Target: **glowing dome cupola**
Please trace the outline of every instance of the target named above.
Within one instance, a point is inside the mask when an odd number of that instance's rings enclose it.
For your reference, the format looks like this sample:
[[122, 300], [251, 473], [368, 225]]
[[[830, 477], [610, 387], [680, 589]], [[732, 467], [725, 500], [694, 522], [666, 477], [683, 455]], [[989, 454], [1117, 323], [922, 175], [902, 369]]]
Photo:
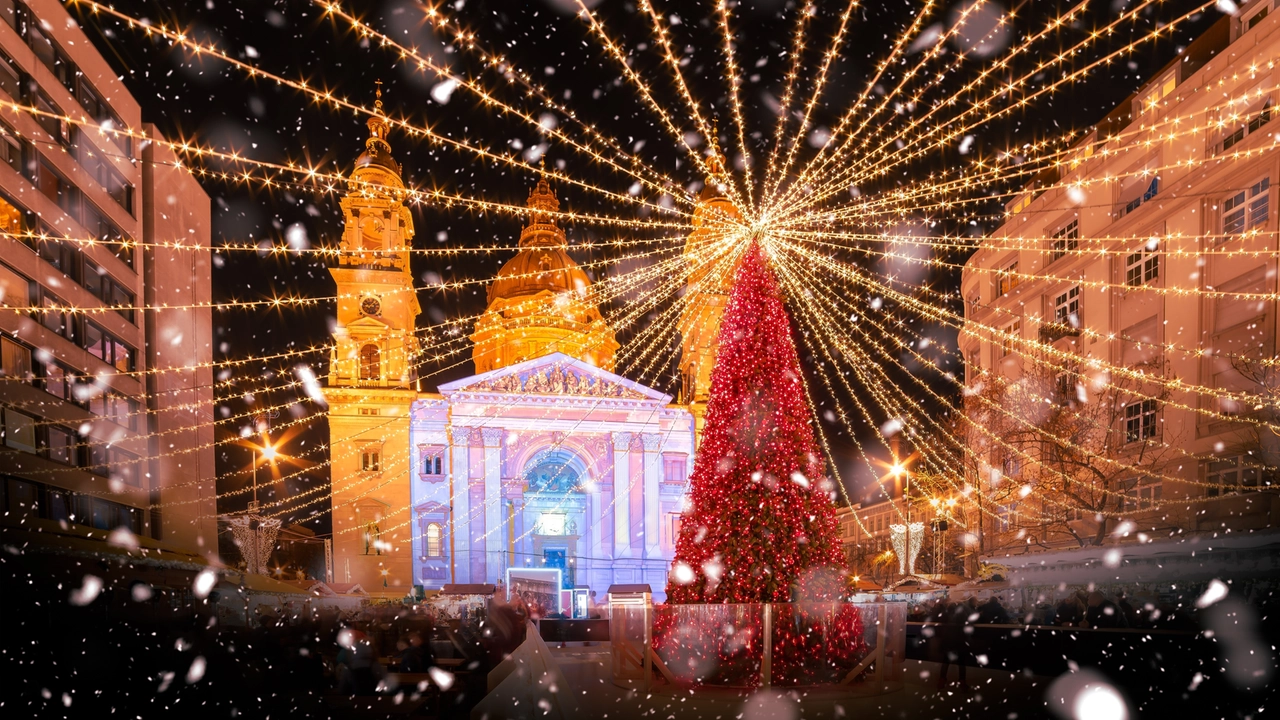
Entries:
[[518, 253], [501, 268], [488, 290], [488, 308], [478, 321], [472, 339], [474, 343], [473, 358], [477, 374], [555, 352], [561, 352], [607, 370], [612, 370], [618, 344], [611, 329], [602, 317], [594, 300], [591, 279], [567, 253], [568, 242], [564, 231], [557, 222], [560, 205], [547, 179], [543, 176], [528, 197], [529, 222], [521, 233]]

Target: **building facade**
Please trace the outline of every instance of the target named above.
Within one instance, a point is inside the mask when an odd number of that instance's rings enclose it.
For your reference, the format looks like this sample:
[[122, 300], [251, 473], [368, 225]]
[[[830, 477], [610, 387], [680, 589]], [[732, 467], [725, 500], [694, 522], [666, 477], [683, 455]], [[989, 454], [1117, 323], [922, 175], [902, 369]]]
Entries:
[[[1136, 540], [1140, 528], [1146, 536], [1262, 529], [1280, 523], [1280, 504], [1273, 485], [1280, 447], [1274, 434], [1276, 377], [1267, 362], [1276, 351], [1277, 232], [1275, 184], [1280, 177], [1280, 159], [1275, 152], [1274, 106], [1280, 79], [1280, 20], [1268, 0], [1256, 0], [1219, 22], [1083, 138], [1008, 204], [1005, 221], [966, 263], [962, 283], [966, 318], [960, 341], [970, 387], [1015, 387], [1078, 416], [1089, 415], [1105, 431], [1067, 436], [1067, 425], [1054, 426], [1059, 435], [1033, 449], [1014, 440], [1018, 421], [1006, 419], [1007, 434], [970, 432], [966, 480], [981, 490], [989, 505], [974, 509], [972, 533], [986, 557]], [[1096, 457], [1094, 485], [1053, 485], [1056, 468]], [[1052, 410], [1027, 415], [1051, 427]], [[1116, 532], [1128, 520], [1135, 532]]]
[[217, 547], [216, 532], [209, 199], [192, 176], [178, 167], [169, 151], [138, 136], [159, 137], [154, 127], [143, 123], [140, 108], [60, 3], [49, 0], [0, 2], [0, 87], [7, 100], [34, 107], [38, 113], [9, 113], [0, 122], [0, 269], [0, 421], [3, 425], [0, 471], [6, 522], [72, 534], [121, 528], [193, 554], [214, 555]]
[[407, 261], [414, 227], [404, 204], [404, 185], [386, 139], [387, 123], [376, 117], [342, 205], [347, 221], [333, 274], [340, 299], [329, 387], [335, 580], [358, 583], [371, 593], [402, 596], [418, 588], [430, 591], [451, 583], [506, 583], [508, 568], [559, 568], [564, 588], [588, 587], [602, 597], [610, 584], [647, 582], [662, 594], [674, 547], [695, 440], [694, 416], [669, 396], [612, 373], [618, 343], [600, 311], [591, 279], [570, 256], [568, 240], [557, 219], [559, 201], [545, 178], [530, 191], [528, 218], [516, 255], [501, 268], [488, 290], [488, 304], [471, 337], [476, 375], [422, 393], [413, 367], [419, 346], [413, 328], [419, 310]]

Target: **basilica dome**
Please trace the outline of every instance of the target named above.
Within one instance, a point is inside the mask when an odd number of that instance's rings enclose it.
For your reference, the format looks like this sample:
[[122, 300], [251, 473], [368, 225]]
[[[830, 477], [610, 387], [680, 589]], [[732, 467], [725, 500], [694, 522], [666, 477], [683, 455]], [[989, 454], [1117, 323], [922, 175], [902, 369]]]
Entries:
[[523, 249], [502, 267], [488, 290], [488, 301], [492, 303], [499, 299], [511, 299], [534, 295], [546, 291], [556, 294], [570, 292], [584, 298], [590, 290], [591, 279], [561, 247], [537, 247]]
[[520, 251], [502, 267], [488, 290], [488, 303], [501, 299], [512, 299], [535, 295], [545, 291], [555, 294], [570, 292], [584, 299], [590, 291], [591, 279], [567, 253], [567, 239], [562, 229], [558, 227], [552, 214], [559, 211], [559, 203], [544, 177], [530, 193], [528, 205], [532, 211], [531, 222], [522, 231], [519, 243]]
[[553, 352], [560, 352], [610, 370], [618, 344], [612, 331], [602, 317], [592, 292], [592, 281], [568, 253], [568, 242], [564, 231], [558, 224], [559, 202], [546, 179], [542, 177], [528, 197], [529, 222], [521, 233], [518, 253], [501, 268], [488, 290], [488, 309], [478, 320], [472, 339], [475, 344], [473, 356], [478, 373]]

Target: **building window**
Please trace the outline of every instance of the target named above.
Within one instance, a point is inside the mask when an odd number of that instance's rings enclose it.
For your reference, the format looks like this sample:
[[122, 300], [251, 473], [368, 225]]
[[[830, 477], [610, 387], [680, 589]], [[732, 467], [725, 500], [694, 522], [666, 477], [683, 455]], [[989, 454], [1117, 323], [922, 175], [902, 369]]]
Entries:
[[116, 202], [126, 211], [132, 213], [133, 187], [123, 175], [119, 173], [107, 158], [85, 138], [84, 133], [75, 133], [76, 156], [79, 163]]
[[65, 465], [78, 466], [78, 449], [79, 445], [75, 433], [69, 429], [56, 426], [47, 427], [45, 445], [46, 455], [49, 459]]
[[1137, 181], [1131, 183], [1131, 188], [1126, 188], [1124, 196], [1133, 195], [1127, 199], [1122, 197], [1123, 204], [1118, 214], [1119, 218], [1127, 215], [1157, 195], [1159, 191], [1159, 177], [1157, 176], [1144, 186]]
[[1246, 115], [1244, 124], [1226, 134], [1221, 141], [1218, 152], [1224, 152], [1228, 151], [1268, 123], [1272, 114], [1272, 100], [1268, 98], [1261, 109], [1256, 114]]
[[37, 92], [33, 98], [35, 107], [39, 112], [34, 119], [44, 130], [62, 145], [70, 145], [72, 138], [72, 127], [64, 117], [62, 112], [44, 92]]
[[46, 160], [42, 159], [33, 165], [36, 170], [34, 183], [41, 194], [51, 200], [69, 216], [74, 219], [79, 220], [80, 216], [79, 207], [79, 191], [56, 171]]
[[363, 408], [363, 407], [359, 409], [359, 414], [363, 416], [379, 416], [380, 412], [379, 408]]
[[440, 448], [429, 448], [422, 451], [420, 474], [425, 477], [438, 477], [443, 475], [443, 450]]
[[1157, 402], [1152, 399], [1149, 399], [1127, 405], [1124, 409], [1125, 429], [1126, 442], [1134, 442], [1156, 437], [1156, 427]]
[[678, 484], [685, 482], [686, 478], [686, 458], [682, 457], [664, 457], [663, 462], [663, 476], [664, 482]]
[[26, 379], [30, 377], [32, 368], [30, 349], [8, 338], [0, 338], [0, 375], [12, 378]]
[[1148, 477], [1139, 479], [1133, 478], [1119, 481], [1120, 489], [1124, 496], [1124, 512], [1134, 512], [1151, 509], [1158, 506], [1162, 498], [1162, 484], [1153, 478]]
[[72, 388], [73, 391], [87, 397], [88, 402], [87, 407], [91, 413], [111, 420], [117, 424], [130, 429], [136, 430], [139, 404], [136, 400], [112, 391], [102, 391], [87, 384], [82, 384]]
[[1017, 319], [1002, 329], [1002, 334], [999, 339], [999, 343], [1000, 357], [1006, 357], [1014, 353], [1016, 345], [1021, 338], [1021, 320]]
[[1145, 285], [1154, 281], [1159, 276], [1159, 257], [1155, 250], [1157, 243], [1152, 242], [1138, 252], [1130, 254], [1126, 258], [1125, 281], [1127, 286], [1134, 287]]
[[1250, 16], [1247, 17], [1242, 20], [1243, 30], [1245, 32], [1249, 31], [1267, 17], [1269, 8], [1267, 3], [1260, 3], [1260, 8]]
[[380, 350], [375, 344], [369, 343], [361, 347], [359, 356], [360, 364], [360, 380], [378, 380], [380, 377]]
[[997, 272], [997, 289], [996, 296], [999, 297], [1008, 293], [1020, 284], [1021, 278], [1018, 272], [1019, 268], [1018, 262], [1014, 261]]
[[1014, 512], [1007, 506], [999, 506], [997, 510], [997, 515], [995, 521], [995, 526], [996, 532], [1009, 532], [1012, 524], [1012, 519]]
[[46, 392], [69, 402], [83, 406], [81, 399], [76, 396], [76, 376], [74, 372], [55, 362], [41, 363], [41, 378], [40, 382]]
[[669, 534], [669, 546], [674, 547], [678, 541], [681, 528], [681, 521], [682, 515], [678, 513], [668, 513], [667, 518], [666, 529]]
[[113, 366], [118, 372], [125, 373], [133, 371], [135, 354], [133, 349], [92, 322], [85, 322], [84, 347], [92, 355]]
[[5, 125], [0, 124], [0, 161], [19, 173], [23, 173], [25, 169], [23, 143], [15, 133]]
[[50, 331], [70, 341], [75, 342], [79, 335], [77, 331], [78, 319], [69, 311], [67, 303], [56, 296], [42, 289], [40, 296], [41, 312], [40, 316], [41, 324]]
[[361, 470], [367, 472], [381, 472], [380, 459], [380, 451], [367, 450], [362, 453], [361, 460]]
[[442, 530], [440, 525], [436, 523], [431, 523], [427, 525], [425, 537], [426, 537], [426, 555], [429, 557], [442, 557]]
[[1054, 388], [1057, 400], [1061, 404], [1066, 405], [1071, 403], [1077, 399], [1077, 390], [1078, 380], [1077, 373], [1070, 371], [1058, 372], [1054, 379]]
[[1053, 233], [1051, 237], [1051, 245], [1050, 262], [1054, 262], [1069, 253], [1079, 249], [1079, 228], [1078, 219], [1074, 219]]
[[1239, 234], [1265, 225], [1269, 216], [1269, 178], [1264, 178], [1255, 184], [1228, 197], [1223, 203], [1223, 235]]
[[1138, 112], [1142, 113], [1159, 108], [1162, 100], [1173, 93], [1177, 85], [1177, 74], [1175, 68], [1150, 86], [1152, 88], [1143, 98]]
[[36, 433], [36, 422], [34, 417], [6, 407], [3, 411], [3, 430], [4, 444], [8, 447], [33, 453], [37, 452]]
[[1259, 468], [1248, 462], [1247, 456], [1232, 456], [1202, 463], [1207, 495], [1211, 497], [1222, 495], [1256, 491], [1270, 486], [1270, 482], [1260, 482]]
[[383, 545], [381, 529], [377, 522], [370, 522], [365, 525], [364, 540], [364, 555], [380, 555]]
[[1001, 463], [1001, 471], [1003, 479], [1015, 479], [1021, 476], [1021, 463], [1019, 458], [1013, 451], [1006, 451], [1003, 455]]
[[1056, 296], [1054, 300], [1054, 322], [1064, 328], [1078, 329], [1081, 325], [1080, 318], [1080, 286], [1073, 286], [1067, 291]]
[[14, 101], [22, 102], [22, 74], [15, 62], [6, 54], [0, 52], [0, 89]]

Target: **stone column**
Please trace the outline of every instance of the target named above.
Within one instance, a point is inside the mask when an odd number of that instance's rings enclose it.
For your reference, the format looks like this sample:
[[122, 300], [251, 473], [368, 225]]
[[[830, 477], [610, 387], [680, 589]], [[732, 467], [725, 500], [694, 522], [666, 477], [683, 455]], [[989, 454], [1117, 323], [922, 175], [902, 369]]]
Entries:
[[486, 428], [481, 429], [483, 439], [484, 453], [484, 518], [485, 582], [497, 583], [505, 573], [505, 556], [506, 534], [503, 530], [505, 523], [505, 507], [502, 501], [501, 470], [503, 428]]
[[472, 582], [470, 575], [470, 559], [469, 450], [472, 428], [464, 426], [452, 426], [451, 431], [449, 477], [451, 510], [449, 524], [450, 529], [451, 571], [452, 583], [467, 583]]
[[660, 449], [663, 436], [659, 433], [644, 433], [640, 435], [643, 448], [643, 471], [644, 545], [646, 558], [661, 558], [661, 507], [659, 498], [661, 477], [661, 458]]
[[629, 432], [613, 432], [612, 437], [613, 453], [614, 493], [613, 507], [614, 511], [614, 549], [613, 558], [618, 559], [631, 557], [630, 505], [630, 446], [633, 434]]

